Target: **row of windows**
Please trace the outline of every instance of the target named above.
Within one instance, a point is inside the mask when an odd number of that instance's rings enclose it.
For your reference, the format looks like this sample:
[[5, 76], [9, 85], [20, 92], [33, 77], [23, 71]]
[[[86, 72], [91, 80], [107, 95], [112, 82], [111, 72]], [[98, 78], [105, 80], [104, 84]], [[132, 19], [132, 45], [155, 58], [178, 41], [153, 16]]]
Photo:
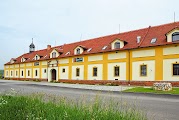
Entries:
[[[35, 76], [38, 76], [38, 72], [39, 71], [35, 70]], [[21, 76], [24, 76], [24, 71], [21, 71]], [[30, 70], [28, 70], [28, 74], [26, 75], [30, 76]], [[13, 76], [13, 71], [11, 71], [11, 76]], [[16, 71], [16, 76], [18, 76], [18, 71]], [[8, 70], [6, 73], [6, 76], [8, 76]], [[44, 73], [46, 73], [46, 69], [44, 69]]]
[[[140, 76], [147, 76], [147, 65], [141, 65], [140, 68]], [[173, 64], [172, 69], [173, 67], [173, 75], [179, 75], [179, 64]], [[115, 66], [114, 69], [114, 75], [115, 77], [120, 76], [120, 67], [119, 66]], [[97, 75], [98, 71], [98, 68], [97, 67], [93, 67], [93, 72], [92, 72], [94, 77], [98, 76], [98, 73]], [[77, 77], [80, 76], [80, 68], [76, 68], [76, 75]], [[35, 70], [35, 76], [38, 76], [38, 72], [39, 71]], [[21, 76], [24, 76], [24, 72], [22, 70], [21, 72]], [[65, 68], [63, 68], [62, 71], [62, 73], [65, 73]], [[30, 76], [30, 70], [28, 70], [28, 76]], [[13, 76], [13, 71], [11, 71], [11, 76]], [[18, 76], [18, 71], [16, 71], [16, 76]], [[45, 68], [44, 71], [45, 74], [47, 72]], [[8, 70], [6, 73], [7, 77], [8, 75]]]
[[[114, 69], [114, 76], [117, 77], [118, 77], [120, 72], [119, 71], [120, 67], [119, 69], [119, 66], [115, 66]], [[93, 67], [93, 71], [92, 69], [93, 73], [92, 71], [93, 77], [97, 77], [98, 75], [98, 68], [97, 67]], [[80, 68], [76, 68], [76, 76], [79, 77], [80, 75]]]

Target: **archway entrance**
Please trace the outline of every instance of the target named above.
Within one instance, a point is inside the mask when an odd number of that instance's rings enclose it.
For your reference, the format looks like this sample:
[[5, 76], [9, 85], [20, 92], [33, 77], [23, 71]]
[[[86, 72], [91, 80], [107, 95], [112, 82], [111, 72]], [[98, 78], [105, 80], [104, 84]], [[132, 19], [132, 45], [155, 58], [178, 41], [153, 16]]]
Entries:
[[54, 69], [53, 68], [51, 72], [52, 79], [53, 80], [51, 81], [56, 80], [56, 70]]

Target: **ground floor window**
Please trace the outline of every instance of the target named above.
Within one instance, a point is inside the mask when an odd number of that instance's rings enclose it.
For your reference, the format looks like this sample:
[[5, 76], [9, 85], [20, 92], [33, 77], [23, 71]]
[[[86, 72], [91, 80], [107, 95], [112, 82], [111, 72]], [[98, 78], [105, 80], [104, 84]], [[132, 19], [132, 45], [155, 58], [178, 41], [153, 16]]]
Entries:
[[141, 65], [140, 68], [140, 76], [147, 76], [147, 65]]
[[6, 73], [6, 76], [8, 76], [8, 70]]
[[39, 71], [35, 70], [35, 76], [38, 76], [38, 72]]
[[23, 70], [21, 73], [21, 76], [23, 76]]
[[173, 64], [173, 75], [177, 75], [178, 77], [179, 73], [179, 64]]
[[16, 76], [18, 76], [18, 71], [16, 71]]
[[11, 76], [13, 76], [13, 71], [11, 71]]
[[28, 76], [30, 76], [30, 70], [28, 70]]
[[119, 66], [115, 66], [114, 69], [114, 76], [117, 77], [119, 76]]
[[77, 77], [80, 76], [80, 68], [76, 68], [76, 75]]
[[44, 69], [44, 73], [46, 73], [46, 69]]
[[97, 67], [93, 67], [93, 76], [96, 77], [97, 75]]
[[65, 68], [63, 68], [62, 71], [62, 73], [65, 73]]

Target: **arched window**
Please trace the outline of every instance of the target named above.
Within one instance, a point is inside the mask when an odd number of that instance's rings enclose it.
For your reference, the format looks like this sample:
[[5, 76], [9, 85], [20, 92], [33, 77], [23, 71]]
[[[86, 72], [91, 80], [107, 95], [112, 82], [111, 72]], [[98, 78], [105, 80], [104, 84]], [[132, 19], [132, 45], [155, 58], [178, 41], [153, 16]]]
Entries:
[[36, 55], [35, 60], [38, 60], [38, 56], [37, 57]]
[[53, 52], [52, 54], [52, 58], [56, 58], [56, 52]]
[[115, 42], [114, 47], [115, 49], [120, 48], [120, 42]]
[[76, 54], [80, 54], [80, 48], [77, 48], [76, 53]]
[[35, 76], [38, 76], [38, 72], [39, 71], [35, 70]]
[[175, 41], [179, 41], [179, 32], [176, 32], [172, 34], [172, 41], [174, 42]]

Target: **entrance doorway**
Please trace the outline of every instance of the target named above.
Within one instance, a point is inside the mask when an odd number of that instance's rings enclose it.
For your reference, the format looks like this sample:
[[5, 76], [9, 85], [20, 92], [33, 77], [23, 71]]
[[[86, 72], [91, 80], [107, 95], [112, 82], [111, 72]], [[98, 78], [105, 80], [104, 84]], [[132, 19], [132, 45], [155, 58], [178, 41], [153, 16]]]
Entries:
[[51, 73], [52, 77], [52, 81], [55, 80], [56, 80], [56, 70], [54, 69], [52, 69]]

